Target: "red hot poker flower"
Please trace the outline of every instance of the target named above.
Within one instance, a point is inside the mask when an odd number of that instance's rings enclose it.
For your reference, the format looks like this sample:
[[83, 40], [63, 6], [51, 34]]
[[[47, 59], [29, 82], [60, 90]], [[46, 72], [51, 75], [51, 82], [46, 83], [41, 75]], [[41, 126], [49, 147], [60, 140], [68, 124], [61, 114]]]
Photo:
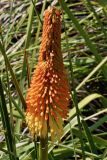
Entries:
[[61, 50], [61, 26], [60, 15], [60, 11], [54, 7], [53, 7], [46, 10], [44, 16], [44, 20], [42, 38], [38, 63], [34, 72], [30, 87], [28, 90], [26, 100], [27, 107], [26, 116], [26, 120], [31, 134], [45, 138], [47, 134], [48, 131], [50, 131], [52, 141], [53, 140], [57, 137], [57, 139], [60, 138], [63, 132], [63, 119], [67, 119], [69, 100], [70, 96], [69, 91], [69, 86], [65, 69], [64, 68], [62, 55]]

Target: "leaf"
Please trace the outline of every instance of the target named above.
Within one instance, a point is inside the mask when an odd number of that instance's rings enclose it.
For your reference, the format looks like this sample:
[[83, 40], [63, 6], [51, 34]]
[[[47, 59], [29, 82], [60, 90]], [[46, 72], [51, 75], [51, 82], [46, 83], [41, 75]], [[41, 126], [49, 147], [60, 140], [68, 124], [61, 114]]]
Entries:
[[24, 108], [25, 109], [26, 108], [26, 104], [22, 93], [21, 91], [17, 80], [12, 68], [10, 64], [6, 54], [5, 49], [2, 43], [0, 41], [0, 50], [2, 54], [4, 57], [5, 61], [7, 64], [9, 70], [12, 77], [12, 79], [16, 88], [17, 91], [19, 95]]
[[9, 154], [10, 160], [16, 159], [15, 160], [17, 159], [16, 151], [16, 148], [14, 139], [11, 126], [10, 121], [8, 114], [6, 103], [3, 89], [1, 81], [1, 78], [0, 80], [0, 101], [1, 99], [0, 103], [1, 101], [0, 106], [1, 117], [3, 125], [3, 126], [5, 133], [5, 137], [6, 141]]
[[[92, 94], [88, 96], [81, 100], [78, 104], [79, 109], [81, 110], [83, 108], [89, 103], [93, 100], [98, 98], [102, 98], [103, 96], [99, 94], [95, 93], [93, 94]], [[72, 109], [71, 109], [69, 114], [69, 118], [73, 117], [76, 113], [76, 109], [74, 108]]]
[[107, 5], [107, 0], [98, 0], [98, 3], [104, 7]]

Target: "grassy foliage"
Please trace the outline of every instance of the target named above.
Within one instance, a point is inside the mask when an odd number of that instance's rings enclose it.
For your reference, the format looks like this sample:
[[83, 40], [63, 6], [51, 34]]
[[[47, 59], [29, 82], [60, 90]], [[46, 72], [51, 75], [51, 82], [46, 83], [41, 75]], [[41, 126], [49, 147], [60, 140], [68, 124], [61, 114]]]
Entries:
[[[107, 49], [107, 5], [106, 0], [93, 1], [87, 0], [77, 0], [79, 1], [72, 0], [60, 1], [60, 3], [56, 2], [56, 6], [62, 9], [62, 33], [61, 35], [62, 41], [61, 45], [65, 67], [67, 68], [68, 72], [71, 90], [71, 94], [69, 118], [65, 123], [63, 136], [61, 137], [61, 141], [54, 143], [49, 140], [49, 145], [48, 150], [49, 156], [49, 160], [55, 160], [72, 159], [76, 160], [80, 159], [95, 160], [107, 160], [107, 114]], [[0, 31], [0, 105], [0, 160], [12, 160], [16, 159], [25, 160], [37, 159], [38, 155], [37, 150], [39, 141], [34, 142], [30, 135], [27, 127], [25, 123], [25, 111], [26, 105], [25, 101], [26, 91], [29, 86], [33, 71], [37, 62], [41, 39], [41, 33], [43, 18], [43, 13], [46, 8], [51, 5], [51, 2], [44, 0], [43, 3], [36, 0], [28, 1], [30, 0], [20, 1], [9, 1], [1, 0], [0, 17], [1, 24]]]

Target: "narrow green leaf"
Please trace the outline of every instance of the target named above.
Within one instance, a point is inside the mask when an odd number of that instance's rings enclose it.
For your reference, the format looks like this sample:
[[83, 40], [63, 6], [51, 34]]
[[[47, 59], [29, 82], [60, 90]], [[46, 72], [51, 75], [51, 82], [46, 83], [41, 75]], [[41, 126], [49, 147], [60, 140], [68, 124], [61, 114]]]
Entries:
[[[10, 160], [17, 160], [18, 159], [15, 151], [15, 144], [13, 142], [15, 141], [13, 139], [15, 138], [13, 137], [11, 127], [9, 118], [7, 109], [5, 99], [5, 97], [1, 81], [1, 78], [0, 80], [0, 101], [1, 99], [0, 110], [2, 119], [3, 125], [5, 131], [5, 135], [7, 146], [9, 153]], [[11, 154], [12, 151], [13, 154]]]
[[92, 132], [100, 126], [105, 122], [107, 121], [107, 115], [106, 115], [101, 118], [95, 123], [90, 127], [90, 131]]
[[24, 87], [24, 82], [26, 78], [26, 74], [27, 74], [28, 84], [29, 87], [30, 83], [30, 73], [28, 59], [28, 55], [26, 49], [28, 49], [29, 45], [30, 45], [31, 37], [31, 33], [33, 21], [34, 11], [34, 7], [31, 1], [30, 6], [28, 11], [29, 19], [28, 17], [27, 31], [26, 30], [27, 34], [26, 32], [27, 37], [26, 35], [25, 47], [24, 56], [22, 70], [21, 80], [20, 83], [22, 91], [23, 91]]
[[[88, 80], [102, 67], [107, 61], [107, 56], [93, 69], [90, 73], [89, 73], [87, 77], [85, 77], [81, 83], [77, 86], [76, 90], [79, 90], [87, 81]], [[105, 71], [105, 73], [106, 73], [106, 72]]]
[[6, 62], [11, 75], [13, 81], [17, 91], [19, 95], [24, 108], [26, 108], [26, 104], [23, 96], [21, 91], [17, 80], [11, 66], [8, 59], [6, 54], [5, 51], [4, 47], [0, 41], [0, 50], [2, 54], [3, 55]]
[[[10, 95], [11, 100], [14, 105], [16, 109], [19, 113], [24, 120], [25, 115], [24, 117], [24, 114], [17, 103], [16, 102], [14, 98]], [[4, 85], [2, 81], [3, 90], [4, 89], [7, 95], [8, 92], [7, 89], [5, 85], [5, 83]]]
[[91, 13], [93, 13], [95, 18], [96, 18], [96, 19], [98, 23], [97, 27], [98, 26], [98, 24], [101, 29], [105, 37], [107, 43], [107, 33], [104, 26], [96, 12], [93, 6], [94, 5], [92, 5], [90, 0], [86, 0], [88, 8], [90, 9]]
[[94, 143], [93, 138], [89, 129], [85, 121], [83, 120], [81, 121], [86, 135], [87, 139], [89, 143], [90, 148], [92, 153], [97, 154], [97, 152], [96, 147]]
[[[63, 154], [64, 152], [64, 155], [68, 155], [69, 152], [74, 150], [74, 148], [73, 147], [69, 145], [65, 145], [59, 144], [60, 147], [64, 147], [63, 148], [57, 149], [54, 150], [55, 158], [59, 155], [60, 155], [61, 152]], [[99, 158], [99, 156], [97, 155], [86, 151], [85, 153], [86, 155], [87, 156], [95, 158]], [[80, 149], [76, 148], [76, 153], [80, 153], [82, 156], [82, 151]], [[71, 155], [70, 153], [69, 156]], [[78, 132], [79, 134], [79, 131]], [[58, 155], [58, 153], [59, 153], [59, 154]], [[59, 157], [58, 156], [58, 158], [59, 158]]]
[[[37, 45], [39, 41], [38, 42], [39, 37], [42, 24], [40, 20], [39, 19], [38, 26], [36, 34], [35, 41], [34, 43], [36, 47], [37, 46]], [[35, 58], [35, 53], [37, 52], [37, 48], [36, 48], [33, 50], [32, 57], [32, 62], [30, 67], [32, 71], [33, 66], [34, 67], [35, 60], [34, 56]], [[47, 0], [44, 0], [44, 1], [41, 11], [40, 17], [42, 20], [43, 16], [43, 13], [45, 9]]]
[[[88, 96], [81, 100], [78, 104], [79, 109], [81, 110], [83, 108], [89, 103], [93, 100], [98, 98], [102, 98], [103, 96], [99, 94], [95, 93], [93, 94], [92, 94]], [[69, 116], [70, 118], [73, 117], [76, 113], [76, 109], [74, 108], [70, 110]]]
[[77, 29], [82, 37], [83, 37], [87, 45], [95, 56], [98, 61], [101, 60], [101, 56], [99, 54], [98, 56], [98, 52], [96, 48], [96, 47], [89, 38], [88, 34], [84, 31], [82, 27], [79, 23], [78, 21], [74, 16], [71, 10], [69, 10], [69, 9], [64, 1], [65, 0], [60, 0], [60, 4], [61, 6], [65, 11], [69, 17], [70, 18]]
[[[94, 142], [97, 146], [98, 148], [102, 149], [107, 148], [107, 140], [104, 139], [96, 135], [91, 136], [93, 137]], [[80, 134], [79, 130], [76, 128], [72, 128], [73, 134], [77, 136]], [[84, 132], [83, 133], [84, 138], [86, 138], [86, 136]]]
[[[87, 46], [88, 46], [90, 50], [94, 55], [96, 59], [97, 63], [99, 63], [102, 59], [101, 55], [99, 54], [97, 48], [95, 44], [91, 42], [93, 41], [90, 40], [88, 33], [87, 35], [87, 32], [84, 31], [82, 27], [79, 23], [78, 21], [74, 16], [72, 12], [73, 11], [70, 11], [65, 2], [63, 1], [65, 0], [61, 0], [59, 1], [62, 8], [64, 9], [68, 16], [72, 21], [76, 28], [79, 32], [82, 37], [83, 37], [85, 41]], [[107, 66], [105, 65], [101, 68], [104, 70], [102, 70], [105, 77], [106, 79], [107, 77]]]

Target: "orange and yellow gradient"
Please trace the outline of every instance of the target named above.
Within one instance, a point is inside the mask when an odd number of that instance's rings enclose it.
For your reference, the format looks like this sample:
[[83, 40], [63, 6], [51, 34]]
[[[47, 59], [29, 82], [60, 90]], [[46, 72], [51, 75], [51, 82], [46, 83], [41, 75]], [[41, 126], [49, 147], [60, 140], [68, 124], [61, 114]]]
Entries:
[[50, 133], [52, 141], [58, 139], [62, 136], [63, 132], [63, 120], [67, 118], [68, 114], [68, 108], [70, 95], [69, 90], [69, 85], [66, 72], [64, 68], [63, 60], [61, 50], [61, 22], [60, 11], [54, 7], [50, 7], [52, 8], [47, 9], [44, 14], [44, 21], [43, 28], [42, 39], [39, 56], [38, 63], [34, 72], [33, 75], [31, 82], [30, 87], [27, 92], [26, 101], [27, 106], [26, 115], [26, 120], [30, 131], [32, 135], [38, 136], [44, 138], [47, 136], [47, 133]]

